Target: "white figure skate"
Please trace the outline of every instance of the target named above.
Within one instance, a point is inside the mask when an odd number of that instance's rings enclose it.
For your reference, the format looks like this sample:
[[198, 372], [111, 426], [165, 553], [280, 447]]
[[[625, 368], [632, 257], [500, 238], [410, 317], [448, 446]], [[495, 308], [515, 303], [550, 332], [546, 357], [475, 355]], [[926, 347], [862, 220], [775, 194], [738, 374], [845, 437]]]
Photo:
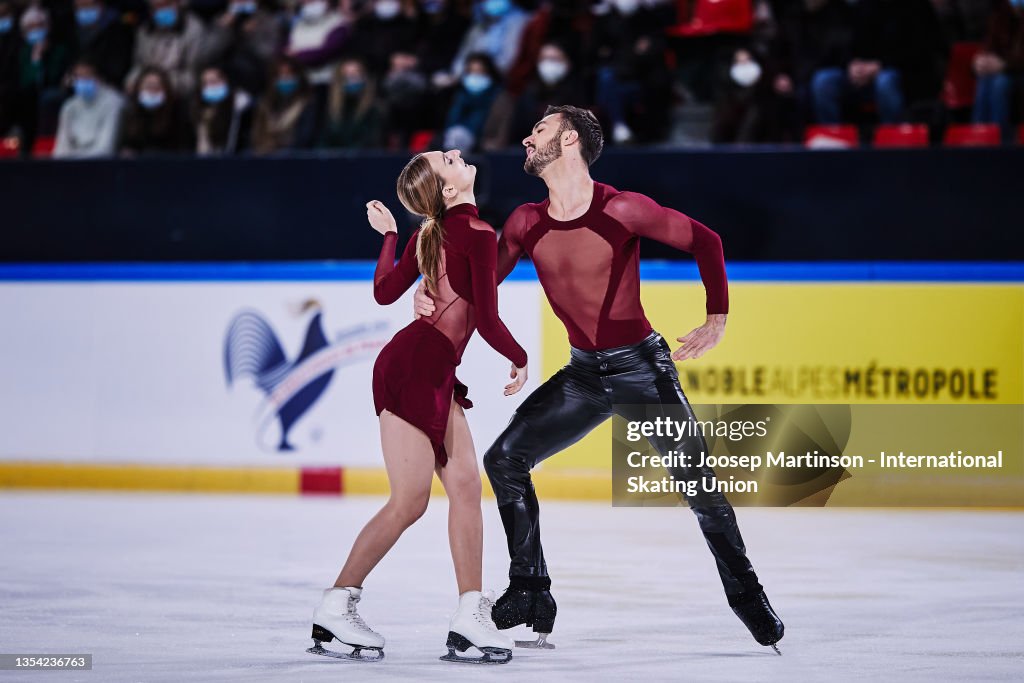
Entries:
[[[451, 620], [447, 642], [448, 654], [439, 658], [443, 661], [480, 664], [506, 664], [512, 657], [513, 640], [498, 631], [491, 617], [493, 601], [478, 591], [468, 591], [460, 596], [458, 609]], [[481, 657], [466, 657], [458, 655], [472, 647], [483, 653]]]
[[[360, 599], [362, 588], [341, 588], [335, 587], [325, 590], [321, 602], [314, 611], [312, 634], [315, 645], [305, 651], [309, 653], [356, 661], [381, 661], [384, 657], [383, 649], [385, 642], [383, 637], [369, 628], [357, 612], [356, 606]], [[336, 640], [353, 648], [352, 652], [347, 654], [326, 649], [321, 646], [322, 642], [327, 643]], [[364, 650], [375, 654], [368, 656], [363, 654]]]

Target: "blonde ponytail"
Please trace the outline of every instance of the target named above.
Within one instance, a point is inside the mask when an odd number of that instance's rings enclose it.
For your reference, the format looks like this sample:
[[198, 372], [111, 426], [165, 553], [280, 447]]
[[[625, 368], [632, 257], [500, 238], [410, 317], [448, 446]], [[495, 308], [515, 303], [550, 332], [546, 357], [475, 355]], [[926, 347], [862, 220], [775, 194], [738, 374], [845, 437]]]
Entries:
[[440, 276], [442, 253], [444, 238], [443, 218], [445, 207], [443, 192], [443, 180], [431, 167], [429, 161], [421, 154], [416, 154], [401, 172], [396, 183], [398, 196], [404, 207], [412, 213], [423, 217], [416, 247], [418, 265], [430, 293], [437, 295], [437, 283]]
[[444, 233], [443, 223], [440, 217], [427, 217], [422, 221], [416, 248], [417, 259], [428, 290], [432, 295], [437, 295], [437, 284], [440, 274]]

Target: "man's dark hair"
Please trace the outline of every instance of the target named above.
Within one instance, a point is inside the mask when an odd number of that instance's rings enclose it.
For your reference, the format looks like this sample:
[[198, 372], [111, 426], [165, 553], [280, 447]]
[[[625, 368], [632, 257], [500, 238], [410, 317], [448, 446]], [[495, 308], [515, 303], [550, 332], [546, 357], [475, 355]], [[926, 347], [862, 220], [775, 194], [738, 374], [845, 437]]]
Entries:
[[487, 74], [491, 78], [492, 83], [499, 84], [501, 80], [501, 73], [495, 64], [492, 56], [485, 52], [472, 52], [464, 60], [465, 69], [472, 62], [478, 62], [482, 64]]
[[92, 53], [86, 53], [75, 60], [72, 64], [71, 69], [73, 69], [78, 66], [84, 66], [91, 69], [95, 72], [99, 72], [98, 61]]
[[559, 135], [566, 130], [573, 130], [578, 132], [581, 156], [588, 166], [598, 159], [603, 149], [603, 132], [600, 124], [594, 114], [586, 109], [569, 105], [559, 105], [557, 106], [548, 106], [544, 113], [545, 117], [554, 114], [561, 114], [561, 123], [559, 129]]

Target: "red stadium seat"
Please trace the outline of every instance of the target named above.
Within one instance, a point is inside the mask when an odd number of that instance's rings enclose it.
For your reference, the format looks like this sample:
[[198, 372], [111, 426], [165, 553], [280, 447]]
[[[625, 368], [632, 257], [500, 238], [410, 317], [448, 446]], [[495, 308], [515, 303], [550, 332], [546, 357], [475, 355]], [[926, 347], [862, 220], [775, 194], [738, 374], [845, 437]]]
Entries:
[[859, 135], [856, 125], [813, 125], [806, 127], [804, 141], [805, 147], [812, 149], [843, 149], [854, 148], [859, 145]]
[[959, 109], [969, 107], [974, 103], [976, 85], [976, 80], [973, 68], [973, 59], [981, 47], [980, 43], [968, 42], [957, 42], [952, 45], [942, 92], [942, 101], [948, 109]]
[[409, 147], [409, 151], [415, 153], [419, 153], [427, 151], [430, 147], [432, 141], [436, 135], [436, 131], [432, 130], [420, 130], [413, 133], [410, 138]]
[[998, 124], [967, 124], [963, 125], [952, 125], [947, 128], [944, 138], [944, 144], [948, 146], [998, 146], [1001, 142], [1000, 130]]
[[723, 32], [734, 33], [749, 33], [753, 25], [753, 0], [693, 0], [692, 16], [688, 11], [691, 0], [677, 0], [681, 23], [666, 29], [668, 35], [683, 37], [705, 36]]
[[0, 138], [0, 159], [10, 159], [18, 157], [20, 148], [20, 139], [16, 136], [10, 136], [8, 137]]
[[902, 124], [898, 125], [880, 125], [875, 129], [872, 146], [881, 148], [898, 147], [927, 147], [929, 142], [929, 133], [927, 125], [921, 124]]
[[36, 158], [48, 158], [52, 156], [56, 141], [54, 136], [40, 136], [35, 139], [32, 149], [32, 156]]

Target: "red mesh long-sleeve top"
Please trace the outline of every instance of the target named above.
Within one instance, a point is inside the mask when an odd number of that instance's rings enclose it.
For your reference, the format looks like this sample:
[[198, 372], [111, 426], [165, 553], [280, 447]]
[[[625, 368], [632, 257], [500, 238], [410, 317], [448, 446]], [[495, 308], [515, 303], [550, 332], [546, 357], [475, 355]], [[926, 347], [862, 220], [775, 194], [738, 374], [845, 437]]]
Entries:
[[[452, 342], [458, 363], [474, 330], [478, 329], [486, 342], [518, 367], [525, 367], [528, 356], [505, 326], [498, 315], [496, 268], [497, 243], [494, 229], [480, 218], [475, 205], [466, 203], [447, 208], [443, 220], [445, 236], [437, 287], [434, 297], [436, 308], [432, 315], [421, 320], [432, 325]], [[393, 303], [414, 284], [420, 273], [416, 256], [417, 229], [412, 236], [399, 261], [395, 263], [397, 233], [387, 233], [377, 264], [374, 279], [374, 295], [377, 302], [383, 304]]]
[[721, 241], [717, 234], [702, 224], [677, 211], [661, 206], [643, 194], [619, 191], [608, 185], [595, 182], [592, 204], [584, 214], [570, 221], [555, 220], [548, 213], [550, 200], [518, 207], [507, 220], [498, 247], [498, 282], [502, 281], [511, 271], [523, 252], [529, 255], [553, 310], [566, 327], [571, 345], [582, 350], [598, 350], [634, 344], [646, 337], [652, 330], [641, 305], [639, 275], [639, 237], [647, 237], [694, 254], [706, 292], [708, 313], [728, 313], [728, 287]]

